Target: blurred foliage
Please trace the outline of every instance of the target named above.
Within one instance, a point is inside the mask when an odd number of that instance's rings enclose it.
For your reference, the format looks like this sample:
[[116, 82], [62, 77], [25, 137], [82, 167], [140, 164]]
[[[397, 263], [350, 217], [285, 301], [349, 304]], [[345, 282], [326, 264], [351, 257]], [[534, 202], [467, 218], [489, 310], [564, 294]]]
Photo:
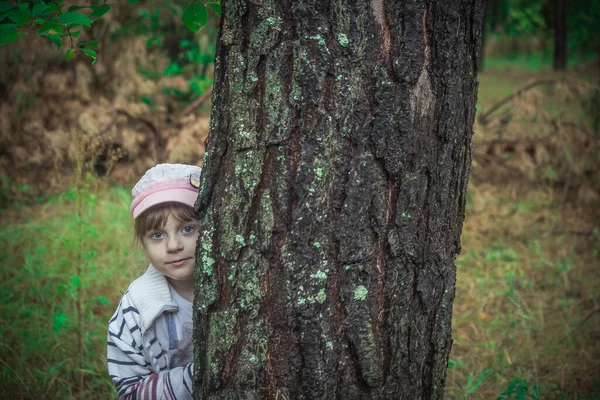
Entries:
[[[187, 82], [185, 89], [180, 86], [163, 88], [163, 93], [184, 104], [189, 103], [210, 88], [213, 82], [214, 61], [216, 50], [216, 37], [219, 25], [221, 8], [217, 2], [210, 2], [201, 7], [190, 7], [190, 1], [148, 0], [118, 16], [119, 22], [118, 28], [111, 31], [108, 43], [116, 43], [125, 38], [138, 37], [145, 38], [149, 63], [136, 65], [138, 72], [147, 78], [156, 81], [169, 77], [180, 77]], [[144, 97], [139, 100], [152, 108], [155, 99]], [[195, 13], [197, 20], [193, 20], [189, 13]], [[202, 33], [197, 32], [201, 25]]]
[[[98, 45], [98, 40], [76, 42], [84, 30], [91, 29], [93, 23], [104, 16], [112, 8], [106, 1], [92, 0], [90, 6], [70, 5], [66, 2], [62, 1], [29, 0], [27, 1], [18, 1], [14, 4], [7, 1], [0, 1], [0, 45], [5, 45], [16, 41], [25, 33], [29, 32], [53, 42], [59, 50], [63, 45], [63, 40], [69, 39], [70, 47], [65, 54], [67, 60], [72, 59], [78, 50], [92, 59], [92, 64], [96, 62], [97, 55], [95, 51]], [[173, 14], [179, 14], [183, 25], [192, 32], [196, 32], [208, 22], [208, 8], [220, 14], [220, 5], [218, 1], [210, 1], [206, 3], [195, 1], [180, 1], [170, 2], [164, 1], [161, 5], [170, 8]], [[152, 7], [155, 11], [153, 15], [146, 12], [146, 17], [155, 18], [151, 27], [155, 28], [159, 25], [160, 9]], [[147, 5], [153, 6], [151, 1], [141, 6], [143, 11]], [[141, 0], [127, 0], [127, 3], [139, 3]], [[135, 28], [140, 28], [138, 23]]]
[[19, 2], [15, 4], [5, 1], [0, 1], [0, 46], [16, 41], [26, 32], [31, 32], [52, 42], [60, 49], [63, 44], [63, 39], [69, 39], [71, 44], [70, 48], [66, 53], [66, 59], [72, 59], [76, 51], [80, 51], [92, 59], [93, 64], [96, 60], [96, 49], [99, 41], [87, 41], [75, 43], [84, 29], [91, 28], [93, 22], [100, 18], [110, 10], [110, 5], [94, 0], [90, 6], [78, 6], [74, 5], [67, 7], [66, 3], [58, 1], [50, 2], [39, 0], [32, 0], [25, 2]]
[[[488, 0], [486, 14], [486, 28], [490, 33], [510, 37], [525, 37], [539, 36], [545, 38], [553, 38], [554, 33], [555, 9], [554, 0]], [[596, 54], [600, 47], [600, 31], [597, 27], [600, 20], [600, 2], [591, 0], [571, 0], [566, 3], [567, 38], [568, 53], [580, 56]], [[546, 51], [552, 51], [549, 47]]]

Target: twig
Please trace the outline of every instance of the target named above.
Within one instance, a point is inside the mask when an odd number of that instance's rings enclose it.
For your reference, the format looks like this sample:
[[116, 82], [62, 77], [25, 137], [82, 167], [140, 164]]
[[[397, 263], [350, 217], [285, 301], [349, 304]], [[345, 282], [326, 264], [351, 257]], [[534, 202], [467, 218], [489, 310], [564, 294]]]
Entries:
[[600, 311], [600, 309], [597, 308], [589, 312], [587, 316], [583, 318], [583, 320], [578, 326], [576, 329], [577, 330], [583, 327], [584, 324], [589, 320], [590, 320], [593, 315]]
[[102, 135], [107, 132], [116, 122], [116, 117], [118, 114], [126, 116], [130, 120], [135, 122], [139, 122], [145, 125], [153, 132], [155, 140], [157, 147], [157, 159], [159, 162], [163, 159], [159, 155], [163, 151], [158, 151], [165, 148], [166, 144], [166, 140], [163, 136], [158, 128], [150, 121], [146, 119], [139, 117], [134, 117], [128, 112], [124, 110], [114, 108], [111, 113], [111, 120], [101, 128], [100, 127], [99, 134]]
[[579, 80], [562, 78], [560, 79], [543, 79], [532, 82], [525, 86], [519, 89], [513, 93], [505, 97], [492, 106], [489, 110], [479, 116], [478, 119], [479, 123], [486, 124], [488, 118], [491, 114], [510, 101], [514, 98], [520, 96], [525, 92], [537, 86], [548, 84], [566, 83], [575, 86], [582, 86], [588, 88], [592, 88], [596, 86], [587, 82]]
[[186, 107], [179, 115], [178, 119], [180, 120], [194, 109], [198, 107], [208, 100], [211, 97], [212, 93], [213, 86], [211, 85], [204, 93]]
[[510, 171], [514, 172], [519, 175], [523, 174], [522, 173], [518, 168], [505, 164], [504, 161], [496, 157], [493, 157], [487, 154], [478, 152], [473, 154], [473, 158], [481, 158], [488, 162], [492, 163], [496, 163]]

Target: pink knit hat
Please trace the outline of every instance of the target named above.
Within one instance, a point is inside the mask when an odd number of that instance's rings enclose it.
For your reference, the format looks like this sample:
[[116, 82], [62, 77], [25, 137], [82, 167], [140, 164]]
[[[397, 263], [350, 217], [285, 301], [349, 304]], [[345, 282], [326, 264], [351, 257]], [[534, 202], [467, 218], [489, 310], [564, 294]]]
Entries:
[[147, 171], [132, 189], [132, 195], [133, 199], [130, 210], [134, 218], [136, 218], [149, 208], [162, 203], [175, 202], [184, 204], [193, 207], [198, 195], [199, 182], [202, 169], [198, 166], [182, 164], [159, 164], [147, 170]]

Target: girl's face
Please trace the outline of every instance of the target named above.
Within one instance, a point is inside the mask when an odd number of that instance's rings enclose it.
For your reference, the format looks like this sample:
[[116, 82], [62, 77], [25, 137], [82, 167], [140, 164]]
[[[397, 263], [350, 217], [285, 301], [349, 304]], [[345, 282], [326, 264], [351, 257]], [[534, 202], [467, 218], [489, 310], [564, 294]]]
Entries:
[[144, 254], [155, 269], [164, 274], [174, 287], [184, 283], [193, 285], [194, 276], [195, 251], [198, 235], [198, 225], [197, 221], [189, 221], [181, 222], [169, 214], [165, 223], [160, 229], [148, 231], [142, 238], [142, 242]]

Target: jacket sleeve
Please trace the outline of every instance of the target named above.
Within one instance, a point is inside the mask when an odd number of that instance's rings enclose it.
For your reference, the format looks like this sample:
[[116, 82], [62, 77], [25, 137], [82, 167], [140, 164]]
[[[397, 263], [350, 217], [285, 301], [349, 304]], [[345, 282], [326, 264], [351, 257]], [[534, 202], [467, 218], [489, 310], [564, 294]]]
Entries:
[[[138, 322], [139, 314], [136, 308], [127, 302], [127, 297], [125, 296], [109, 322], [107, 344], [107, 356], [108, 370], [111, 378], [116, 387], [119, 399], [128, 400], [186, 400], [192, 398], [192, 383], [193, 363], [171, 369], [165, 367], [158, 373], [154, 372], [151, 362], [147, 360], [142, 350], [144, 345]], [[155, 358], [160, 359], [163, 354], [157, 354]], [[157, 339], [152, 338], [150, 345]]]

